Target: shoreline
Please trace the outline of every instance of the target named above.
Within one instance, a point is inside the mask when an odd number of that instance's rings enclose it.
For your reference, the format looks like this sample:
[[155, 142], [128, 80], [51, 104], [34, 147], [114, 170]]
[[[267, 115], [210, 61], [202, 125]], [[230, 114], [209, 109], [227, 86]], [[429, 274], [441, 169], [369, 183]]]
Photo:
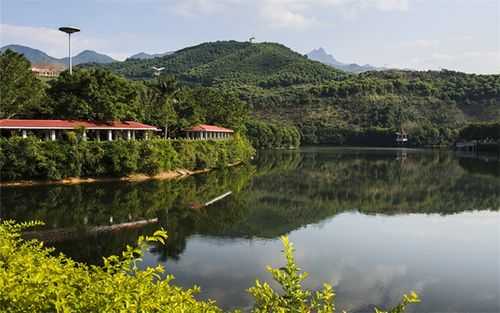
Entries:
[[[0, 187], [25, 187], [30, 186], [53, 185], [71, 185], [101, 182], [115, 182], [119, 181], [124, 182], [140, 182], [150, 180], [170, 180], [181, 179], [198, 174], [206, 173], [216, 169], [214, 168], [210, 168], [195, 170], [190, 170], [181, 168], [173, 170], [161, 172], [153, 176], [150, 176], [145, 174], [139, 173], [121, 177], [70, 177], [59, 180], [32, 180], [0, 181]], [[233, 167], [244, 163], [241, 161], [227, 165], [226, 167]]]

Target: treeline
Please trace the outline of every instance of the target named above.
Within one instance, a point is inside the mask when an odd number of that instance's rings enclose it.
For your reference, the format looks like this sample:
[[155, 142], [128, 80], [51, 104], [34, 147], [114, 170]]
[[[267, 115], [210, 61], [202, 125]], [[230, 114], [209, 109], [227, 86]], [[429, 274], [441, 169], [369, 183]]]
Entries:
[[258, 120], [250, 120], [246, 125], [248, 137], [254, 147], [258, 149], [281, 148], [289, 149], [299, 147], [301, 140], [300, 132], [295, 126], [281, 122], [266, 121]]
[[248, 160], [253, 155], [254, 151], [249, 142], [244, 138], [237, 135], [232, 140], [214, 141], [159, 140], [137, 141], [131, 141], [119, 140], [111, 142], [81, 141], [77, 142], [61, 141], [41, 141], [34, 138], [27, 138], [13, 137], [9, 139], [0, 139], [0, 157], [1, 181], [26, 179], [57, 180], [69, 177], [118, 177], [138, 173], [153, 175], [166, 171], [182, 168], [191, 170], [224, 167], [239, 162]]
[[[353, 146], [396, 146], [397, 133], [402, 131], [395, 127], [391, 128], [379, 127], [358, 127], [341, 124], [340, 125], [315, 123], [301, 125], [303, 143], [316, 144], [346, 145]], [[452, 142], [456, 137], [458, 130], [452, 130], [442, 127], [438, 128], [425, 124], [421, 127], [411, 129], [408, 133], [408, 145], [415, 146], [438, 145], [446, 145]]]
[[359, 95], [369, 95], [376, 94], [380, 95], [391, 94], [404, 94], [420, 96], [434, 96], [440, 99], [459, 102], [465, 104], [478, 100], [487, 99], [496, 99], [500, 98], [500, 75], [477, 75], [445, 70], [439, 71], [424, 71], [420, 72], [412, 71], [401, 71], [394, 70], [390, 71], [367, 72], [338, 81], [332, 81], [313, 90], [321, 96], [331, 96], [343, 98]]
[[495, 123], [474, 123], [470, 124], [462, 129], [459, 134], [460, 139], [470, 140], [493, 141], [500, 141], [500, 122]]

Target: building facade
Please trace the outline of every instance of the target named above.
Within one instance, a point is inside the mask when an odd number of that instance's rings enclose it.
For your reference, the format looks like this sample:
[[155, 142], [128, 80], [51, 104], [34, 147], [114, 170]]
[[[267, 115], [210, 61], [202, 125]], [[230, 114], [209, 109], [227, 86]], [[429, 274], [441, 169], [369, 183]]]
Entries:
[[231, 129], [226, 128], [213, 125], [200, 124], [198, 125], [184, 129], [183, 130], [187, 139], [198, 140], [216, 140], [229, 139], [233, 137], [234, 131]]
[[83, 140], [94, 140], [99, 141], [103, 140], [112, 141], [118, 139], [132, 140], [139, 139], [148, 139], [150, 133], [159, 131], [161, 130], [153, 126], [131, 121], [96, 122], [92, 121], [64, 120], [39, 120], [17, 119], [0, 119], [0, 135], [3, 137], [20, 136], [24, 138], [31, 136], [37, 137], [43, 140], [56, 140], [61, 139], [71, 131], [76, 132], [81, 134]]
[[64, 66], [60, 65], [44, 64], [36, 64], [31, 67], [31, 71], [35, 76], [40, 77], [51, 78], [58, 77], [63, 70], [64, 70]]

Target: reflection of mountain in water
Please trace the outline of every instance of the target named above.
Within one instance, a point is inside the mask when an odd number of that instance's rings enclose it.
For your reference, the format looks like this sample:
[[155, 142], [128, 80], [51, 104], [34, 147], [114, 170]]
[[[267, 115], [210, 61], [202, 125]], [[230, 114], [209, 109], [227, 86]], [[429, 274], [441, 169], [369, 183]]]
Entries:
[[[309, 224], [316, 223], [342, 212], [356, 210], [368, 214], [432, 213], [447, 214], [471, 210], [500, 210], [500, 196], [499, 162], [486, 162], [475, 159], [457, 159], [448, 153], [421, 152], [393, 150], [307, 149], [301, 152], [287, 151], [261, 152], [254, 166], [244, 166], [225, 171], [219, 171], [174, 182], [151, 181], [139, 183], [109, 183], [72, 186], [39, 186], [27, 188], [6, 188], [1, 192], [2, 217], [23, 220], [37, 219], [46, 221], [49, 229], [69, 227], [82, 230], [82, 237], [64, 241], [55, 245], [71, 256], [94, 263], [103, 256], [118, 252], [128, 243], [132, 243], [139, 234], [162, 226], [169, 231], [169, 246], [152, 248], [163, 258], [177, 257], [184, 251], [187, 238], [194, 234], [210, 236], [248, 238], [256, 237], [273, 238]], [[143, 228], [96, 234], [84, 232], [91, 225], [105, 225], [158, 217], [159, 225], [149, 225]], [[230, 196], [206, 208], [191, 209], [192, 203], [203, 203], [228, 191], [233, 191]]]

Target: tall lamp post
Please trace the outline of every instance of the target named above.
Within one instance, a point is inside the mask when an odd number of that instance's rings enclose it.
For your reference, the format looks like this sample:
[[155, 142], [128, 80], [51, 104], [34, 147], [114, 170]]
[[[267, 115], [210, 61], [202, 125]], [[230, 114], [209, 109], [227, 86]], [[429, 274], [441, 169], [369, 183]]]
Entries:
[[72, 66], [71, 47], [71, 34], [74, 33], [78, 32], [81, 30], [75, 27], [60, 27], [59, 30], [63, 32], [68, 34], [69, 45], [68, 49], [69, 63], [69, 70], [71, 76], [72, 74]]

